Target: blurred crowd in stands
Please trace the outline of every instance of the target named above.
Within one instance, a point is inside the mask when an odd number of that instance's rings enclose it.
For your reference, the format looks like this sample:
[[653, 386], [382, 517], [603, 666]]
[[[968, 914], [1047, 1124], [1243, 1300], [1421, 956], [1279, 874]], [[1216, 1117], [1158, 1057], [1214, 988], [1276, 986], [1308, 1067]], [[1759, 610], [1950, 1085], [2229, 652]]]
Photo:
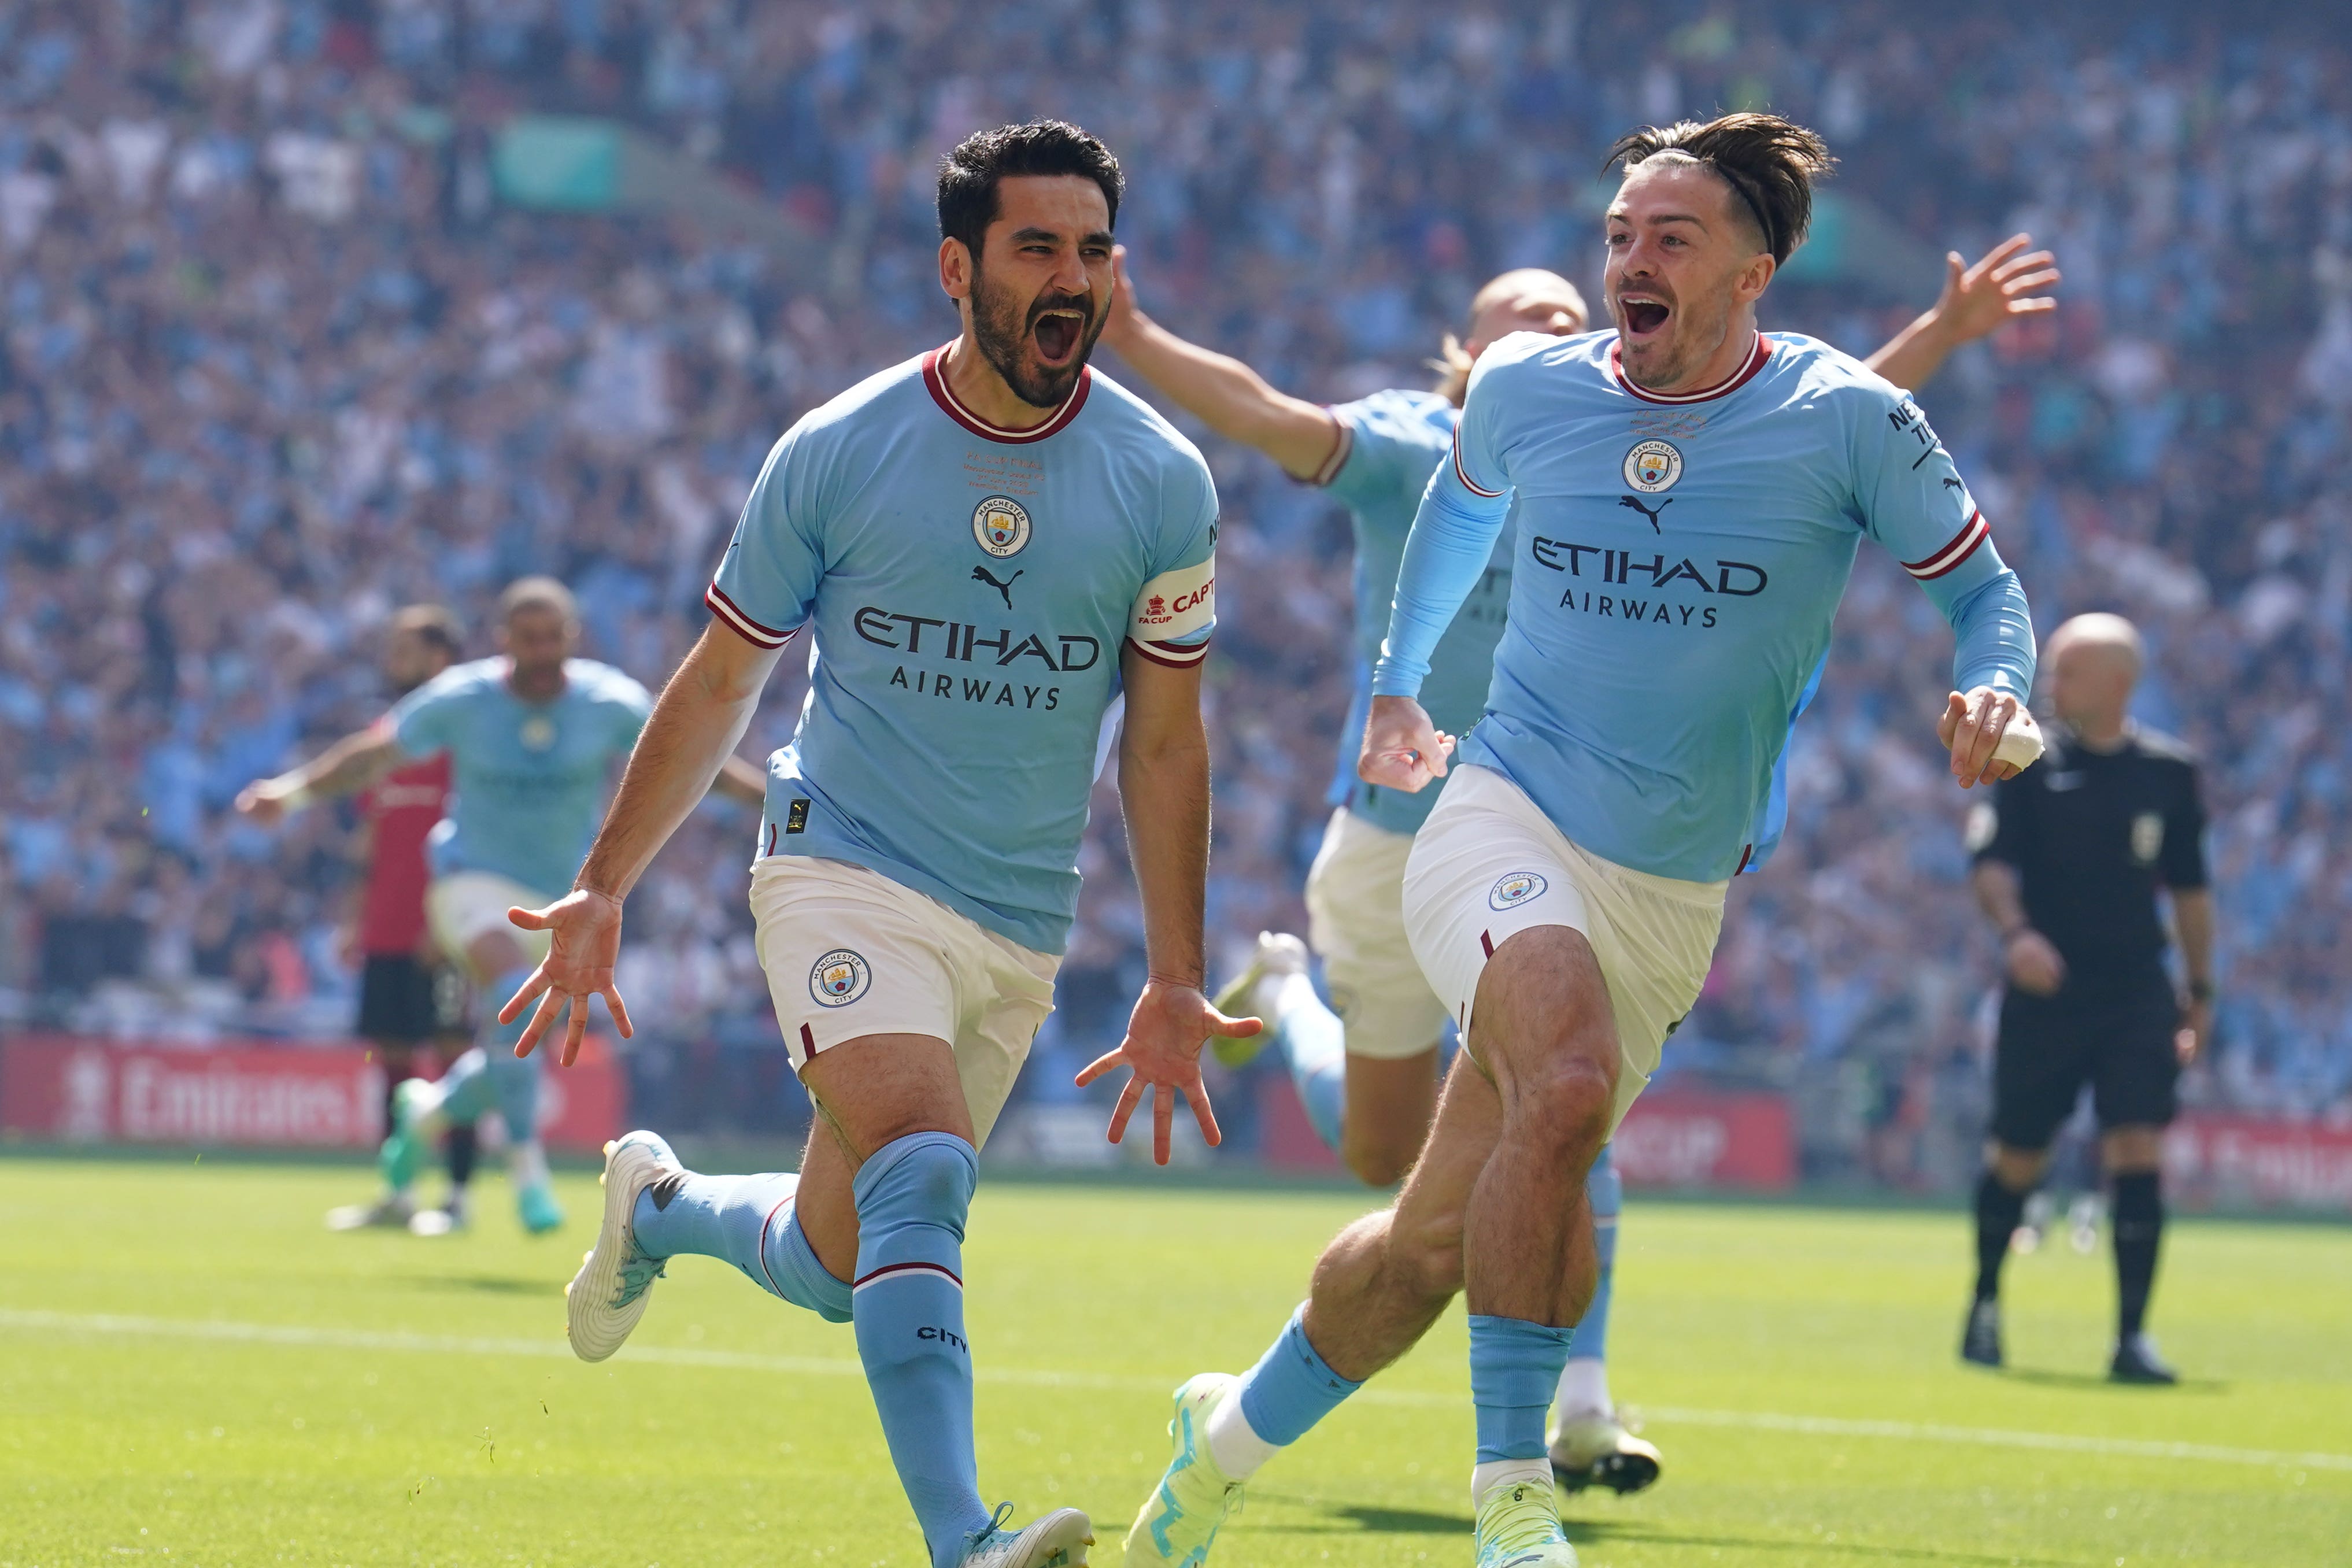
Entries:
[[[766, 447], [805, 408], [953, 331], [934, 278], [933, 162], [971, 128], [1048, 112], [1086, 123], [1123, 155], [1131, 184], [1118, 229], [1153, 313], [1312, 397], [1427, 383], [1426, 361], [1485, 275], [1524, 263], [1566, 270], [1597, 300], [1599, 153], [1628, 125], [1766, 103], [1822, 130], [1843, 160], [1836, 185], [1940, 254], [2029, 230], [2061, 258], [2060, 311], [1965, 353], [1920, 392], [2049, 626], [2090, 607], [2131, 615], [2153, 645], [2142, 717], [2192, 742], [2205, 761], [2222, 941], [2220, 1049], [2189, 1084], [2196, 1100], [2301, 1114], [2352, 1111], [2352, 731], [2343, 722], [2352, 628], [2352, 55], [2341, 36], [2266, 39], [2181, 7], [1979, 8], [1925, 27], [1864, 3], [1682, 5], [1095, 0], [975, 5], [935, 0], [12, 0], [0, 4], [0, 994], [9, 1019], [151, 1036], [346, 1031], [353, 985], [339, 942], [353, 884], [352, 814], [321, 808], [265, 834], [227, 811], [236, 788], [380, 711], [378, 632], [391, 608], [422, 599], [456, 605], [487, 652], [486, 605], [509, 578], [549, 570], [578, 590], [592, 653], [658, 683], [705, 623], [698, 592]], [[1792, 829], [1776, 861], [1738, 886], [1714, 976], [1669, 1068], [1798, 1093], [1814, 1172], [1929, 1182], [1971, 1164], [1993, 948], [1963, 886], [1962, 797], [1938, 764], [1929, 725], [1948, 680], [1948, 634], [1911, 584], [1865, 549], [1822, 692], [1794, 742]], [[1265, 926], [1295, 929], [1349, 688], [1347, 529], [1333, 506], [1254, 456], [1205, 441], [1224, 500], [1223, 621], [1213, 669], [1219, 816], [1210, 917], [1226, 957]], [[753, 824], [715, 803], [672, 845], [634, 903], [625, 986], [651, 1034], [636, 1079], [679, 1118], [768, 1116], [725, 1077], [781, 1082], [744, 901]], [[489, 153], [499, 124], [522, 110], [613, 116], [682, 151], [807, 237], [783, 247], [674, 219], [520, 213], [500, 202]], [[1108, 795], [1087, 853], [1087, 912], [1024, 1092], [1051, 1100], [1119, 1025], [1141, 972], [1139, 921]], [[1910, 293], [1841, 279], [1775, 289], [1766, 320], [1864, 353], [1934, 296], [1932, 268]], [[776, 683], [746, 750], [778, 744], [798, 706], [797, 679]]]

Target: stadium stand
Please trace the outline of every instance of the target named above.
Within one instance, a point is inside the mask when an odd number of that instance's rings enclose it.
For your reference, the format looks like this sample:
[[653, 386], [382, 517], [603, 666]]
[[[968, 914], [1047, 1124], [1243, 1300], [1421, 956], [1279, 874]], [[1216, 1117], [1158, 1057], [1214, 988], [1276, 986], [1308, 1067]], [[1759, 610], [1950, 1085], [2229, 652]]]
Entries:
[[[1911, 35], [1864, 4], [1685, 8], [1661, 44], [1657, 8], [1197, 2], [1056, 3], [986, 12], [934, 0], [856, 7], [715, 0], [75, 0], [0, 5], [0, 1021], [144, 1037], [344, 1033], [352, 997], [335, 932], [352, 881], [349, 814], [320, 810], [267, 836], [227, 811], [237, 786], [375, 710], [374, 634], [398, 603], [446, 601], [475, 625], [509, 577], [552, 570], [579, 592], [592, 653], [656, 682], [701, 628], [700, 584], [765, 447], [804, 408], [950, 331], [932, 276], [931, 163], [971, 126], [1052, 111], [1095, 128], [1127, 157], [1132, 190], [1119, 227], [1151, 308], [1190, 336], [1243, 353], [1285, 386], [1333, 400], [1428, 376], [1424, 362], [1478, 279], [1506, 265], [1556, 265], [1591, 286], [1597, 157], [1621, 128], [1717, 106], [1765, 104], [1820, 127], [1844, 160], [1834, 190], [1937, 254], [2030, 229], [2066, 270], [2058, 315], [1964, 353], [1922, 394], [2049, 626], [2075, 610], [2121, 609], [2151, 637], [2143, 714], [2204, 754], [2225, 938], [2220, 1050], [2188, 1088], [2200, 1105], [2306, 1115], [2352, 1112], [2352, 741], [2341, 721], [2352, 635], [2352, 64], [2341, 37], [2275, 49], [2208, 17], [2095, 30], [2056, 9], [1977, 8]], [[1706, 996], [1668, 1058], [1674, 1073], [1794, 1093], [1812, 1173], [1938, 1184], [1972, 1167], [1990, 943], [1961, 889], [1963, 808], [1930, 746], [1946, 635], [1901, 574], [1866, 552], [1821, 699], [1798, 732], [1790, 842], [1739, 893]], [[1226, 510], [1226, 612], [1214, 669], [1218, 820], [1211, 921], [1236, 948], [1263, 926], [1295, 928], [1347, 692], [1345, 528], [1336, 510], [1255, 457], [1211, 445]], [[671, 847], [635, 904], [624, 984], [651, 1032], [632, 1063], [642, 1121], [766, 1127], [788, 1100], [742, 896], [750, 826], [713, 805]], [[600, 117], [676, 150], [808, 238], [782, 247], [677, 213], [523, 210], [502, 135], [523, 112]], [[1024, 1092], [1051, 1100], [1120, 1018], [1140, 969], [1139, 919], [1102, 798], [1082, 930]], [[1864, 353], [1933, 296], [1932, 268], [1903, 292], [1823, 237], [1818, 263], [1773, 296], [1769, 320]], [[750, 744], [787, 733], [799, 689], [780, 679]]]

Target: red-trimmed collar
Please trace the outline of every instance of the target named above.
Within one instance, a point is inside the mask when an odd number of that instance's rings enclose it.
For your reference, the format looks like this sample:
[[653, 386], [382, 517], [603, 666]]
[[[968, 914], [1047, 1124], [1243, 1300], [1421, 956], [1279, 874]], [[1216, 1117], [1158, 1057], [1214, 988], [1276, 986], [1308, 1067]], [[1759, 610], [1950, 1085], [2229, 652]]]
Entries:
[[1091, 384], [1091, 367], [1083, 367], [1076, 386], [1066, 403], [1045, 423], [1028, 429], [1012, 429], [993, 425], [969, 410], [955, 396], [945, 377], [943, 359], [950, 344], [926, 353], [922, 360], [922, 375], [926, 386], [943, 411], [971, 433], [1001, 444], [1027, 444], [1044, 440], [1067, 426], [1087, 402]]
[[1717, 399], [1740, 388], [1761, 370], [1772, 353], [1773, 343], [1759, 331], [1751, 353], [1729, 378], [1711, 388], [1679, 394], [1662, 394], [1647, 391], [1633, 384], [1624, 374], [1622, 364], [1622, 338], [1612, 342], [1609, 356], [1610, 369], [1623, 389], [1644, 402], [1664, 405], [1686, 405]]

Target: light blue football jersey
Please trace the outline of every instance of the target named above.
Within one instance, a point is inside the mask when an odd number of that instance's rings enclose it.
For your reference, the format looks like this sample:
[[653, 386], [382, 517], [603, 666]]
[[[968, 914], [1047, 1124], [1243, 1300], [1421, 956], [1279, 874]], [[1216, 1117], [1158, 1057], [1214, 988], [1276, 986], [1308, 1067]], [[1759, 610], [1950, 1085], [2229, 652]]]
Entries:
[[1919, 581], [1958, 633], [1955, 684], [2031, 691], [2034, 652], [2026, 601], [1950, 458], [1913, 400], [1841, 352], [1799, 334], [1763, 334], [1738, 374], [1718, 387], [1667, 399], [1635, 389], [1620, 374], [1613, 331], [1566, 339], [1517, 333], [1487, 350], [1474, 373], [1452, 459], [1433, 478], [1407, 551], [1375, 691], [1412, 694], [1456, 604], [1480, 574], [1515, 496], [1514, 591], [1485, 717], [1457, 755], [1510, 776], [1570, 838], [1602, 858], [1653, 874], [1704, 883], [1729, 878], [1753, 855], [1759, 824], [1769, 822], [1772, 775], [1806, 687], [1821, 667], [1860, 538], [1874, 536]]
[[1167, 665], [1198, 663], [1213, 627], [1216, 495], [1200, 452], [1146, 404], [1091, 369], [1055, 416], [1027, 432], [995, 428], [956, 402], [933, 352], [872, 377], [802, 418], [771, 450], [706, 599], [719, 620], [758, 646], [779, 647], [806, 626], [815, 645], [809, 696], [792, 743], [772, 755], [759, 854], [826, 857], [866, 866], [1033, 950], [1064, 951], [1078, 893], [1077, 864], [1103, 713], [1117, 691], [1122, 646]]
[[[1418, 830], [1441, 793], [1436, 787], [1412, 794], [1364, 784], [1356, 770], [1370, 697], [1370, 671], [1380, 654], [1399, 568], [1419, 501], [1432, 474], [1447, 459], [1458, 412], [1447, 399], [1434, 392], [1392, 389], [1329, 408], [1341, 428], [1339, 443], [1317, 480], [1349, 510], [1353, 533], [1354, 640], [1360, 664], [1353, 698], [1339, 742], [1337, 766], [1329, 801], [1382, 828], [1409, 835]], [[1459, 735], [1484, 713], [1496, 645], [1501, 637], [1509, 598], [1511, 545], [1499, 538], [1489, 563], [1431, 657], [1421, 699], [1439, 728]]]
[[[1429, 479], [1448, 458], [1459, 412], [1436, 392], [1391, 389], [1329, 408], [1343, 434], [1323, 472], [1315, 477], [1349, 511], [1354, 542], [1355, 644], [1360, 660], [1351, 704], [1341, 733], [1329, 802], [1391, 832], [1415, 833], [1442, 794], [1443, 779], [1414, 794], [1362, 783], [1357, 770], [1371, 694], [1370, 674], [1381, 652], [1407, 538]], [[1484, 714], [1509, 605], [1513, 541], [1507, 519], [1484, 570], [1434, 649], [1418, 697], [1438, 728], [1457, 736], [1466, 734]], [[1779, 845], [1786, 823], [1785, 753], [1775, 763], [1772, 784], [1751, 837], [1757, 847], [1744, 868], [1759, 870]], [[1819, 667], [1800, 699], [1800, 711], [1819, 686]]]
[[525, 701], [508, 684], [509, 662], [501, 656], [455, 666], [401, 700], [388, 716], [395, 744], [411, 758], [448, 752], [453, 784], [445, 817], [427, 840], [435, 875], [470, 869], [495, 873], [551, 898], [568, 892], [601, 823], [606, 785], [615, 762], [628, 755], [652, 708], [646, 689], [618, 669], [584, 658], [566, 660], [564, 690], [544, 704]]

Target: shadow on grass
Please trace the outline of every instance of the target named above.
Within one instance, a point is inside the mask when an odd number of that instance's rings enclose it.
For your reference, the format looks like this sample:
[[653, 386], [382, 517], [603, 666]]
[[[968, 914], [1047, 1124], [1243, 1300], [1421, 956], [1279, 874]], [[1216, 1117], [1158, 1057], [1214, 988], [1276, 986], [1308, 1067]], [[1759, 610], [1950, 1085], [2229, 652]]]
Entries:
[[2185, 1377], [2173, 1385], [2127, 1384], [2116, 1382], [2103, 1373], [2073, 1372], [2033, 1368], [2004, 1368], [1993, 1375], [2032, 1385], [2074, 1389], [2113, 1390], [2127, 1394], [2158, 1393], [2218, 1394], [2229, 1393], [2231, 1384], [2221, 1379]]
[[[1777, 1538], [1681, 1531], [1637, 1522], [1570, 1520], [1566, 1525], [1571, 1541], [1580, 1545], [1615, 1542], [1643, 1545], [1703, 1547], [1754, 1552], [1799, 1552], [1873, 1561], [2017, 1568], [2075, 1568], [2074, 1561], [1928, 1547], [1827, 1541], [1822, 1538]], [[1466, 1538], [1474, 1529], [1474, 1520], [1467, 1515], [1360, 1504], [1320, 1504], [1321, 1519], [1290, 1523], [1253, 1522], [1253, 1527], [1268, 1534], [1438, 1534]], [[1265, 1493], [1265, 1500], [1310, 1510], [1319, 1507], [1312, 1499]]]
[[387, 1286], [425, 1291], [460, 1291], [520, 1296], [562, 1295], [565, 1281], [561, 1279], [479, 1274], [410, 1275], [383, 1281]]

